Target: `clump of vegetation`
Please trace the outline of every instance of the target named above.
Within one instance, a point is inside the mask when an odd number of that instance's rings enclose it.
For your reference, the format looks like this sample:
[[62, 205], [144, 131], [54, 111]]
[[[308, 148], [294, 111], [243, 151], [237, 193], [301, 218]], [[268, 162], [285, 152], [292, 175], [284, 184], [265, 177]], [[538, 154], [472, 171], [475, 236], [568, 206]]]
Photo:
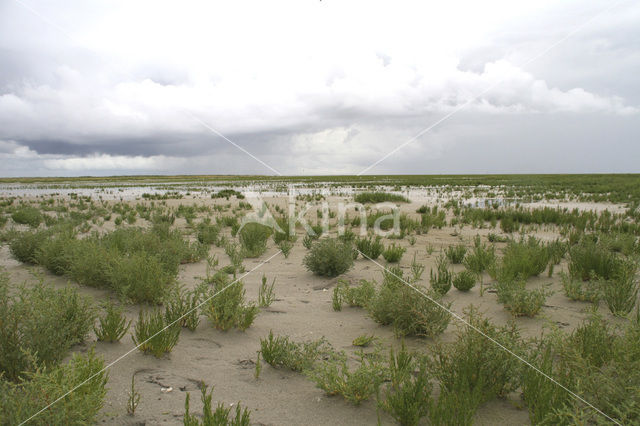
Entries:
[[274, 336], [272, 330], [265, 339], [260, 339], [260, 354], [264, 360], [274, 368], [283, 368], [295, 371], [301, 372], [310, 368], [316, 360], [329, 354], [332, 352], [330, 344], [323, 338], [317, 340], [305, 342], [295, 342], [290, 340], [288, 336]]
[[524, 316], [533, 317], [539, 312], [547, 298], [552, 292], [545, 288], [530, 290], [526, 290], [526, 282], [522, 280], [513, 280], [511, 281], [499, 281], [495, 286], [498, 298], [498, 302], [503, 304], [514, 316]]
[[332, 277], [345, 273], [353, 266], [354, 262], [353, 247], [349, 244], [333, 238], [326, 238], [320, 240], [313, 244], [310, 251], [304, 258], [303, 263], [307, 269], [315, 274]]
[[187, 290], [182, 287], [177, 287], [170, 293], [165, 302], [165, 318], [168, 324], [176, 323], [176, 325], [189, 329], [191, 331], [195, 331], [200, 322], [200, 316], [199, 307], [206, 293], [206, 288], [203, 283], [192, 290]]
[[376, 291], [375, 286], [372, 282], [365, 280], [361, 280], [359, 286], [352, 286], [345, 280], [339, 280], [338, 285], [334, 288], [333, 295], [333, 310], [340, 311], [344, 303], [351, 307], [367, 307], [368, 305], [375, 295]]
[[572, 278], [579, 279], [586, 281], [595, 277], [607, 280], [613, 278], [620, 267], [620, 260], [616, 254], [610, 251], [602, 245], [595, 242], [593, 238], [583, 237], [578, 243], [570, 248], [569, 253], [569, 273]]
[[272, 232], [271, 228], [261, 224], [252, 222], [250, 223], [246, 223], [240, 230], [238, 234], [243, 251], [244, 257], [253, 258], [261, 256], [267, 250], [267, 242]]
[[580, 279], [574, 279], [564, 273], [560, 273], [561, 281], [565, 295], [572, 300], [577, 301], [586, 301], [595, 303], [602, 298], [600, 283], [597, 281], [588, 281], [584, 282]]
[[461, 244], [460, 245], [450, 246], [445, 249], [445, 254], [451, 263], [456, 264], [460, 264], [462, 263], [467, 252], [467, 247]]
[[[3, 424], [20, 424], [26, 421], [35, 414], [40, 413], [32, 420], [37, 424], [49, 425], [56, 424], [94, 424], [103, 405], [108, 377], [104, 370], [104, 361], [91, 350], [84, 354], [74, 354], [71, 360], [66, 364], [45, 368], [37, 365], [36, 361], [28, 368], [28, 372], [19, 383], [13, 383], [0, 376], [0, 409]], [[82, 383], [82, 388], [70, 393], [45, 410], [41, 410], [55, 400]]]
[[355, 243], [358, 251], [365, 257], [369, 259], [374, 260], [378, 258], [382, 254], [384, 250], [384, 246], [381, 241], [381, 236], [370, 236], [367, 238], [357, 238]]
[[[468, 325], [461, 325], [457, 333], [457, 340], [451, 343], [439, 343], [434, 348], [428, 363], [428, 371], [440, 383], [440, 397], [437, 404], [443, 412], [433, 412], [435, 416], [442, 415], [446, 418], [470, 419], [479, 405], [496, 397], [505, 396], [519, 386], [520, 361], [493, 342], [496, 341], [508, 349], [517, 353], [521, 345], [520, 335], [514, 324], [501, 327], [497, 327], [477, 312], [475, 308], [471, 307], [465, 311], [465, 318]], [[463, 424], [469, 424], [466, 420]], [[495, 341], [489, 340], [487, 336]]]
[[348, 401], [357, 405], [366, 400], [376, 393], [386, 377], [386, 369], [376, 354], [366, 356], [363, 352], [359, 352], [357, 366], [353, 369], [349, 368], [346, 356], [343, 352], [337, 353], [333, 352], [327, 359], [322, 359], [313, 365], [313, 368], [307, 371], [307, 375], [315, 382], [317, 387], [323, 390], [328, 396], [341, 395]]
[[261, 284], [259, 288], [258, 295], [258, 306], [263, 307], [269, 307], [275, 300], [275, 293], [274, 291], [276, 278], [274, 278], [271, 284], [267, 284], [267, 279], [265, 275], [263, 275], [261, 280]]
[[467, 269], [479, 276], [484, 272], [492, 268], [496, 261], [495, 249], [492, 245], [488, 247], [487, 245], [482, 243], [480, 237], [476, 236], [474, 239], [474, 245], [470, 253], [468, 253], [464, 260], [464, 264]]
[[400, 336], [412, 335], [416, 336], [433, 337], [443, 332], [447, 327], [451, 318], [448, 310], [451, 304], [442, 302], [440, 293], [430, 292], [415, 284], [413, 289], [407, 285], [400, 268], [390, 268], [384, 272], [383, 283], [369, 303], [367, 309], [372, 318], [377, 322], [384, 325], [392, 325], [396, 334]]
[[465, 292], [471, 290], [475, 286], [477, 277], [476, 275], [468, 270], [463, 270], [453, 276], [452, 283], [455, 288], [461, 291]]
[[39, 209], [35, 207], [31, 206], [24, 206], [20, 207], [12, 213], [11, 217], [14, 222], [20, 224], [24, 224], [28, 225], [33, 228], [37, 228], [44, 219], [43, 215]]
[[127, 257], [123, 256], [116, 259], [110, 264], [107, 273], [108, 281], [114, 285], [114, 289], [125, 299], [129, 299], [135, 303], [140, 303], [147, 302], [158, 303], [162, 301], [170, 288], [175, 283], [175, 279], [163, 266], [160, 260], [155, 256], [146, 252], [137, 252]]
[[185, 412], [182, 423], [186, 426], [199, 426], [222, 425], [249, 426], [251, 422], [250, 419], [250, 413], [246, 407], [243, 409], [240, 403], [236, 403], [235, 412], [232, 416], [232, 407], [225, 407], [223, 403], [218, 403], [217, 407], [213, 411], [212, 400], [213, 386], [207, 394], [207, 387], [203, 382], [200, 387], [201, 389], [201, 398], [203, 405], [203, 410], [202, 421], [198, 416], [190, 414], [190, 394], [187, 392], [185, 400]]
[[165, 354], [170, 352], [177, 343], [179, 338], [181, 327], [177, 324], [172, 324], [168, 323], [164, 314], [160, 311], [151, 312], [147, 315], [142, 311], [140, 311], [139, 317], [134, 329], [132, 340], [139, 350], [150, 353], [159, 358]]
[[394, 242], [384, 250], [382, 254], [386, 261], [390, 263], [396, 263], [400, 261], [403, 255], [406, 251], [406, 248], [400, 246], [396, 246]]
[[204, 221], [197, 226], [197, 238], [200, 243], [211, 245], [217, 243], [219, 237], [220, 231], [220, 226]]
[[49, 238], [51, 232], [44, 230], [37, 231], [28, 231], [19, 233], [11, 237], [9, 245], [10, 252], [15, 259], [24, 263], [28, 263], [32, 264], [36, 262], [36, 254], [41, 245]]
[[210, 195], [212, 199], [222, 198], [226, 198], [227, 200], [231, 197], [234, 196], [238, 199], [244, 199], [245, 197], [242, 193], [231, 189], [224, 189]]
[[602, 297], [606, 303], [611, 312], [615, 315], [623, 316], [629, 313], [635, 306], [637, 301], [640, 284], [635, 278], [637, 266], [632, 260], [620, 261], [618, 268], [611, 280], [599, 280]]
[[110, 302], [105, 305], [105, 315], [98, 318], [98, 326], [94, 325], [94, 331], [98, 341], [113, 342], [118, 342], [127, 332], [131, 324], [131, 321], [127, 321], [122, 309]]
[[450, 290], [452, 283], [452, 272], [448, 269], [448, 265], [447, 261], [445, 257], [441, 255], [437, 260], [436, 265], [436, 270], [435, 274], [432, 268], [430, 274], [430, 284], [434, 291], [441, 295], [445, 294]]
[[253, 304], [246, 304], [244, 284], [238, 280], [232, 282], [227, 275], [217, 275], [217, 279], [214, 280], [213, 285], [212, 294], [207, 298], [208, 300], [204, 307], [204, 312], [207, 317], [217, 329], [225, 331], [235, 327], [243, 331], [250, 327], [258, 313], [258, 307]]
[[526, 279], [533, 276], [537, 276], [545, 270], [549, 261], [549, 253], [545, 245], [539, 240], [532, 236], [526, 240], [514, 241], [510, 241], [504, 251], [504, 255], [500, 263], [496, 265], [495, 270], [491, 271], [493, 277], [501, 281], [512, 281], [518, 278]]
[[376, 341], [377, 340], [375, 336], [373, 335], [360, 335], [353, 340], [352, 343], [353, 346], [364, 347], [368, 347], [371, 343]]
[[64, 357], [73, 345], [83, 342], [91, 329], [95, 318], [95, 310], [88, 298], [78, 294], [77, 290], [70, 288], [55, 290], [41, 281], [32, 288], [19, 287], [16, 295], [9, 295], [9, 276], [0, 270], [0, 348], [0, 374], [10, 381], [16, 381], [28, 372], [40, 367], [47, 368], [55, 365]]
[[405, 197], [401, 195], [389, 193], [381, 192], [365, 192], [357, 194], [354, 198], [354, 201], [358, 203], [370, 203], [393, 202], [410, 202], [410, 200]]
[[288, 258], [291, 251], [293, 247], [293, 242], [285, 239], [280, 241], [277, 244], [278, 248], [280, 249], [285, 257], [286, 258]]

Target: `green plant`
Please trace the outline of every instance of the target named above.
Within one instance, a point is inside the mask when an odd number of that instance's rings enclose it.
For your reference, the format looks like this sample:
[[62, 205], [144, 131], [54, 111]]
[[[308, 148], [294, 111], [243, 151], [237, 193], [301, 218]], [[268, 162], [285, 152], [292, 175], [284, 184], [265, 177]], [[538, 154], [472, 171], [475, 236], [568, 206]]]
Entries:
[[[520, 361], [502, 348], [518, 353], [521, 343], [520, 335], [514, 324], [498, 327], [494, 325], [472, 306], [465, 310], [466, 323], [458, 328], [456, 341], [449, 343], [439, 343], [433, 348], [428, 364], [428, 371], [440, 382], [441, 396], [437, 405], [447, 408], [450, 417], [470, 417], [479, 405], [496, 397], [505, 396], [519, 386]], [[497, 346], [496, 341], [504, 347]]]
[[328, 396], [341, 395], [348, 401], [356, 405], [368, 399], [378, 391], [386, 376], [386, 369], [375, 354], [367, 356], [362, 352], [358, 353], [359, 357], [357, 368], [351, 370], [347, 364], [346, 356], [342, 353], [334, 353], [326, 359], [319, 360], [311, 369], [307, 371], [307, 375], [315, 382], [317, 387], [323, 390]]
[[244, 257], [253, 258], [261, 256], [266, 251], [268, 238], [271, 236], [272, 230], [270, 227], [257, 223], [250, 222], [243, 225], [239, 232], [239, 238], [243, 251]]
[[623, 316], [629, 313], [636, 305], [640, 284], [635, 278], [637, 266], [635, 262], [629, 260], [627, 261], [620, 261], [617, 269], [610, 280], [599, 280], [602, 297], [606, 303], [611, 312], [615, 315]]
[[263, 307], [267, 307], [271, 305], [275, 299], [275, 295], [274, 290], [276, 278], [274, 278], [271, 284], [267, 284], [267, 279], [264, 273], [261, 280], [261, 284], [259, 288], [258, 295], [258, 306]]
[[334, 310], [339, 311], [342, 309], [342, 305], [346, 303], [349, 307], [366, 307], [375, 295], [375, 287], [373, 283], [365, 280], [361, 280], [359, 286], [350, 286], [348, 281], [340, 279], [333, 292], [333, 300], [332, 304]]
[[365, 257], [369, 259], [374, 260], [378, 258], [382, 254], [384, 250], [384, 246], [381, 241], [381, 236], [370, 236], [367, 238], [357, 238], [355, 242], [357, 250]]
[[170, 325], [167, 322], [164, 314], [160, 311], [151, 312], [147, 315], [140, 311], [138, 320], [134, 328], [134, 333], [132, 336], [132, 340], [139, 350], [150, 353], [158, 358], [171, 351], [178, 341], [181, 329], [178, 324]]
[[549, 253], [546, 247], [536, 237], [531, 236], [526, 240], [514, 241], [510, 241], [504, 251], [504, 255], [501, 261], [491, 273], [493, 277], [501, 281], [507, 281], [514, 280], [519, 277], [526, 279], [533, 276], [537, 276], [545, 270], [549, 261]]
[[305, 235], [303, 239], [303, 245], [307, 250], [311, 249], [311, 248], [313, 244], [316, 239], [310, 235]]
[[454, 275], [452, 281], [453, 286], [457, 289], [464, 292], [468, 291], [474, 287], [477, 279], [477, 277], [474, 273], [467, 270], [463, 270]]
[[620, 261], [616, 254], [610, 251], [602, 245], [598, 244], [591, 238], [582, 237], [579, 243], [570, 248], [569, 253], [569, 263], [568, 267], [570, 276], [575, 279], [589, 280], [595, 276], [607, 280], [613, 278], [620, 266]]
[[20, 224], [24, 224], [28, 225], [33, 228], [38, 227], [40, 223], [44, 220], [43, 216], [41, 212], [38, 208], [31, 206], [22, 206], [12, 213], [11, 217], [14, 222]]
[[599, 281], [588, 281], [584, 282], [579, 279], [574, 279], [562, 272], [560, 274], [561, 278], [561, 282], [565, 295], [572, 300], [582, 301], [597, 302], [601, 299], [601, 287]]
[[448, 246], [445, 250], [445, 254], [451, 263], [456, 264], [460, 264], [462, 263], [467, 252], [467, 247], [461, 244], [453, 246]]
[[373, 335], [362, 335], [357, 337], [352, 341], [352, 345], [362, 347], [368, 347], [372, 342], [376, 341], [376, 337]]
[[452, 283], [452, 272], [448, 269], [448, 265], [446, 257], [441, 255], [437, 260], [436, 265], [436, 270], [435, 274], [432, 268], [430, 274], [430, 283], [433, 290], [442, 295], [446, 294], [450, 290]]
[[131, 384], [131, 389], [128, 396], [127, 407], [127, 413], [132, 416], [135, 414], [135, 411], [139, 403], [141, 395], [135, 390], [135, 375], [132, 375]]
[[530, 290], [525, 289], [526, 282], [522, 280], [514, 280], [512, 281], [499, 281], [495, 286], [498, 298], [498, 302], [504, 304], [505, 308], [511, 312], [515, 316], [524, 316], [533, 317], [539, 312], [547, 297], [553, 293], [546, 288]]
[[290, 241], [285, 239], [286, 240], [282, 240], [277, 244], [279, 249], [280, 249], [285, 257], [286, 258], [288, 258], [291, 251], [293, 247], [293, 242]]
[[411, 271], [412, 275], [411, 280], [412, 282], [416, 282], [420, 280], [425, 269], [424, 265], [417, 262], [416, 259], [416, 253], [414, 253], [414, 254], [411, 265]]
[[260, 354], [263, 360], [275, 368], [284, 368], [300, 372], [309, 369], [318, 358], [326, 356], [332, 352], [331, 345], [323, 338], [307, 342], [294, 342], [290, 340], [288, 336], [274, 336], [270, 329], [269, 335], [264, 339], [260, 339]]
[[33, 366], [51, 367], [61, 360], [73, 345], [83, 342], [90, 331], [95, 318], [95, 310], [88, 297], [78, 294], [77, 290], [69, 287], [55, 290], [41, 281], [31, 288], [20, 286], [14, 295], [9, 294], [9, 276], [0, 269], [0, 348], [0, 374], [9, 380], [16, 381]]
[[310, 252], [304, 258], [303, 263], [307, 269], [315, 274], [332, 277], [339, 275], [349, 270], [354, 265], [353, 249], [351, 244], [342, 242], [337, 239], [331, 238], [327, 238], [318, 241], [312, 245]]
[[485, 271], [491, 268], [495, 264], [496, 260], [494, 245], [488, 246], [481, 242], [480, 236], [476, 236], [474, 239], [474, 245], [470, 253], [468, 253], [464, 260], [465, 268], [479, 276]]
[[216, 243], [218, 239], [220, 232], [219, 226], [204, 222], [203, 222], [198, 225], [197, 230], [197, 238], [199, 242], [210, 245]]
[[204, 307], [204, 313], [217, 329], [226, 331], [235, 326], [244, 332], [253, 322], [258, 312], [258, 307], [252, 304], [245, 304], [245, 293], [244, 284], [240, 281], [231, 282], [227, 275], [220, 275], [219, 279], [215, 280], [211, 295], [207, 298], [208, 300]]
[[165, 297], [171, 286], [174, 282], [174, 277], [166, 271], [161, 262], [157, 257], [145, 252], [137, 252], [128, 257], [122, 256], [111, 262], [107, 273], [109, 282], [114, 284], [114, 288], [123, 298], [131, 300], [136, 303], [148, 302], [149, 303], [160, 303]]
[[75, 242], [75, 234], [72, 229], [66, 229], [61, 232], [54, 235], [41, 242], [35, 251], [33, 257], [36, 263], [47, 269], [56, 275], [64, 275], [70, 268], [71, 259], [68, 253], [68, 248], [72, 246]]
[[99, 321], [98, 326], [94, 326], [94, 330], [98, 341], [113, 342], [119, 341], [127, 332], [132, 322], [128, 321], [123, 313], [122, 309], [110, 302], [105, 305], [105, 315], [98, 318]]
[[[103, 405], [108, 378], [102, 358], [95, 355], [94, 349], [90, 349], [86, 354], [74, 354], [69, 362], [63, 365], [46, 368], [34, 364], [28, 369], [32, 372], [26, 374], [23, 380], [18, 383], [7, 381], [4, 377], [0, 377], [0, 413], [2, 413], [2, 424], [20, 424], [38, 413], [32, 421], [42, 425], [65, 424], [94, 424]], [[68, 392], [79, 385], [83, 385], [76, 392]], [[45, 411], [42, 407], [48, 407]], [[53, 400], [55, 404], [50, 405]]]
[[206, 288], [203, 283], [192, 290], [188, 291], [182, 287], [178, 287], [172, 290], [165, 301], [165, 317], [167, 324], [173, 324], [174, 322], [179, 326], [187, 328], [191, 331], [195, 331], [200, 322], [200, 316], [199, 307], [206, 293]]
[[219, 403], [214, 411], [212, 407], [212, 398], [213, 386], [208, 394], [207, 387], [204, 382], [200, 384], [201, 392], [201, 398], [203, 405], [203, 412], [202, 421], [200, 418], [190, 414], [190, 395], [188, 392], [185, 399], [185, 412], [182, 423], [186, 426], [216, 426], [220, 425], [245, 426], [250, 426], [250, 413], [246, 407], [243, 409], [240, 403], [236, 404], [235, 411], [235, 415], [231, 414], [232, 407], [225, 407], [223, 403]]
[[406, 251], [406, 248], [400, 246], [396, 246], [394, 242], [384, 250], [382, 254], [386, 261], [390, 263], [395, 263], [399, 262], [403, 255]]
[[370, 203], [393, 202], [410, 202], [407, 198], [403, 196], [395, 194], [380, 192], [365, 192], [357, 194], [354, 198], [355, 203]]
[[27, 231], [18, 233], [12, 237], [9, 243], [10, 254], [16, 259], [24, 263], [36, 263], [36, 254], [41, 245], [46, 241], [50, 234], [50, 232], [46, 230], [41, 230], [39, 231]]

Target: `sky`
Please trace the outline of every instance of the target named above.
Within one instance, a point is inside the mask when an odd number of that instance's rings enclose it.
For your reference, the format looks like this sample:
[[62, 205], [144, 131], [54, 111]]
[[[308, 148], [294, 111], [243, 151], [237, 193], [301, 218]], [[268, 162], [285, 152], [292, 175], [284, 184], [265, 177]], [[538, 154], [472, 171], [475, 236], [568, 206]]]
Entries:
[[0, 0], [0, 176], [57, 176], [147, 174], [286, 174], [594, 173], [640, 172], [640, 1], [511, 1], [499, 0], [442, 2], [347, 0], [234, 1]]

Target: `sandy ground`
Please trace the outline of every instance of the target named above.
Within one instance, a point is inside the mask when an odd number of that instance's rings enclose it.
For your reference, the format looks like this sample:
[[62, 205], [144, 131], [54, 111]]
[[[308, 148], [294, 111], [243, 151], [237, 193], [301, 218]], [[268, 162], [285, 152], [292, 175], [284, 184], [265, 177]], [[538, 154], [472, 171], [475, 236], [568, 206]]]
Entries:
[[[331, 304], [331, 288], [338, 280], [314, 276], [303, 267], [302, 260], [307, 251], [299, 238], [288, 260], [281, 254], [262, 265], [263, 261], [279, 251], [270, 239], [268, 251], [259, 259], [247, 259], [243, 262], [247, 270], [260, 267], [243, 279], [249, 300], [256, 300], [262, 273], [270, 280], [276, 277], [276, 300], [268, 309], [262, 309], [253, 325], [244, 332], [215, 330], [204, 317], [195, 333], [183, 329], [178, 344], [169, 355], [159, 360], [136, 350], [129, 334], [116, 344], [97, 342], [92, 334], [85, 344], [73, 349], [82, 352], [94, 345], [107, 364], [132, 351], [109, 369], [108, 393], [98, 422], [108, 424], [181, 424], [186, 392], [191, 392], [191, 412], [201, 412], [199, 385], [201, 380], [214, 387], [214, 400], [230, 404], [240, 403], [250, 409], [253, 424], [272, 425], [375, 424], [378, 420], [374, 400], [355, 407], [339, 397], [328, 397], [302, 374], [275, 369], [264, 362], [260, 378], [255, 380], [254, 369], [259, 340], [273, 330], [274, 334], [288, 335], [295, 340], [316, 339], [324, 335], [333, 346], [354, 356], [356, 348], [351, 345], [352, 339], [363, 334], [375, 334], [386, 346], [399, 344], [390, 327], [378, 326], [362, 309], [344, 308], [342, 312], [333, 312]], [[538, 336], [545, 326], [554, 325], [569, 332], [586, 317], [589, 304], [571, 301], [562, 294], [558, 272], [567, 266], [561, 263], [552, 279], [542, 275], [529, 281], [528, 288], [550, 283], [554, 292], [537, 318], [515, 318], [524, 337]], [[406, 239], [393, 241], [408, 248], [400, 264], [408, 270], [415, 252], [418, 261], [427, 267], [420, 282], [428, 287], [429, 269], [434, 266], [440, 248], [463, 241], [470, 245], [472, 237], [500, 231], [466, 227], [461, 230], [448, 227], [419, 236], [412, 247]], [[6, 245], [0, 248], [0, 265], [5, 266], [14, 283], [36, 281], [32, 274], [35, 270], [56, 287], [72, 285], [99, 302], [114, 297], [111, 293], [69, 283], [66, 278], [54, 276], [37, 267], [28, 267], [12, 259]], [[476, 423], [482, 425], [509, 424], [529, 424], [528, 414], [517, 392], [504, 400], [495, 400], [481, 407], [475, 418]], [[496, 296], [490, 289], [481, 297], [478, 285], [466, 294], [452, 288], [444, 300], [453, 302], [452, 309], [459, 314], [472, 303], [500, 325], [514, 318], [496, 302]], [[370, 261], [359, 258], [353, 269], [340, 277], [356, 282], [363, 278], [381, 280], [381, 268]], [[191, 289], [206, 272], [205, 260], [198, 263], [182, 265], [178, 280]], [[135, 416], [126, 415], [126, 406], [132, 375], [141, 398]], [[434, 342], [430, 339], [410, 338], [405, 340], [409, 348], [424, 351]], [[213, 246], [210, 253], [217, 255], [222, 266], [229, 262], [224, 250]], [[456, 322], [455, 318], [440, 339], [451, 340], [455, 336]], [[126, 305], [127, 316], [135, 321], [141, 306]], [[546, 240], [558, 237], [551, 229], [539, 232]], [[388, 415], [380, 413], [381, 424], [394, 424]], [[168, 205], [189, 204], [192, 200], [168, 200]], [[420, 203], [402, 206], [403, 211], [414, 212]], [[428, 244], [436, 249], [431, 255], [426, 252]], [[179, 218], [177, 225], [183, 227], [185, 221]], [[455, 272], [464, 268], [460, 265], [454, 265]], [[284, 204], [284, 198], [270, 202]], [[605, 308], [603, 314], [614, 321]], [[486, 275], [483, 282], [490, 283], [491, 279]], [[197, 200], [210, 204], [212, 200]], [[378, 262], [387, 264], [381, 257]]]

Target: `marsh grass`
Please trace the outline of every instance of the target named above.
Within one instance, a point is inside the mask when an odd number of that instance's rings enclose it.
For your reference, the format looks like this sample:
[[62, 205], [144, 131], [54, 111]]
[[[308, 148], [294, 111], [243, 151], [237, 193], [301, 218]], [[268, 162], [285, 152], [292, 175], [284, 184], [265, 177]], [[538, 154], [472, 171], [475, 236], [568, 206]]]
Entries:
[[143, 352], [152, 354], [157, 358], [162, 357], [165, 353], [169, 353], [178, 342], [181, 329], [179, 324], [169, 325], [163, 312], [157, 311], [146, 314], [142, 311], [140, 311], [138, 320], [134, 328], [132, 339], [135, 345]]
[[466, 292], [470, 290], [474, 287], [476, 283], [477, 277], [473, 272], [467, 270], [463, 270], [454, 275], [452, 281], [453, 286], [460, 291]]
[[526, 289], [526, 282], [522, 280], [513, 280], [511, 281], [499, 281], [494, 286], [496, 290], [498, 298], [498, 302], [504, 305], [506, 309], [510, 311], [515, 316], [523, 316], [534, 317], [540, 311], [546, 300], [552, 293], [547, 286], [537, 289], [530, 290]]
[[375, 295], [376, 290], [373, 282], [365, 280], [361, 280], [359, 285], [355, 286], [351, 286], [349, 282], [341, 279], [333, 290], [332, 306], [335, 311], [340, 311], [344, 303], [351, 307], [367, 307]]
[[489, 271], [493, 278], [502, 281], [513, 281], [519, 277], [526, 279], [530, 277], [537, 276], [545, 270], [549, 262], [549, 253], [546, 247], [541, 241], [532, 236], [525, 240], [524, 238], [519, 241], [510, 241], [504, 250], [504, 254], [500, 262], [496, 265], [495, 269]]
[[98, 326], [94, 325], [94, 331], [98, 341], [111, 342], [118, 342], [126, 334], [130, 327], [132, 321], [127, 321], [122, 309], [110, 302], [107, 302], [105, 308], [105, 315], [98, 318]]
[[187, 290], [183, 287], [177, 287], [173, 289], [167, 298], [164, 303], [165, 307], [165, 318], [168, 324], [176, 322], [180, 326], [188, 329], [191, 331], [195, 331], [200, 322], [200, 312], [199, 307], [207, 292], [206, 285], [204, 283], [191, 290]]
[[381, 192], [365, 192], [357, 194], [354, 198], [355, 203], [363, 203], [361, 204], [370, 203], [393, 202], [400, 202], [405, 203], [410, 201], [407, 198], [401, 195], [389, 193]]
[[637, 302], [640, 284], [636, 279], [636, 274], [637, 264], [630, 260], [620, 261], [617, 269], [611, 280], [599, 280], [602, 297], [610, 310], [614, 315], [623, 316], [632, 311]]
[[281, 250], [286, 260], [287, 257], [288, 258], [294, 245], [294, 243], [290, 241], [285, 239], [277, 243], [278, 248]]
[[561, 283], [565, 295], [572, 300], [577, 301], [584, 301], [596, 303], [602, 298], [601, 285], [597, 280], [589, 281], [583, 281], [579, 279], [574, 279], [562, 271], [560, 274], [561, 278]]
[[11, 215], [12, 220], [16, 223], [20, 224], [24, 224], [29, 226], [33, 228], [37, 228], [44, 219], [43, 215], [39, 209], [35, 207], [31, 206], [22, 206], [15, 210]]

